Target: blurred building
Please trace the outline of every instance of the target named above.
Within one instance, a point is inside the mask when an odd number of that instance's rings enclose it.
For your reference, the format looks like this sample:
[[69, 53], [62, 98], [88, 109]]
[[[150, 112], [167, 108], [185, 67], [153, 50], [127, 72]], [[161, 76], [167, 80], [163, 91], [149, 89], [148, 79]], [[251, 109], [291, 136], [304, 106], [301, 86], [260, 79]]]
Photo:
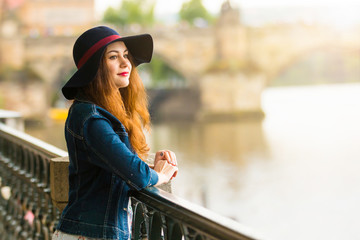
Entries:
[[73, 36], [78, 34], [93, 25], [95, 21], [95, 5], [94, 0], [0, 0], [0, 63], [12, 67], [21, 68], [26, 61], [26, 39], [37, 39], [37, 38]]
[[94, 0], [33, 0], [29, 1], [21, 0], [24, 2], [19, 9], [19, 14], [22, 25], [22, 33], [28, 36], [35, 37], [39, 35], [41, 36], [54, 35], [73, 35], [82, 32], [85, 28], [89, 28], [94, 22], [95, 11], [94, 6]]
[[32, 117], [43, 119], [59, 88], [66, 77], [66, 73], [73, 67], [71, 52], [76, 37], [82, 32], [95, 24], [95, 0], [0, 0], [0, 108], [21, 112], [24, 117]]

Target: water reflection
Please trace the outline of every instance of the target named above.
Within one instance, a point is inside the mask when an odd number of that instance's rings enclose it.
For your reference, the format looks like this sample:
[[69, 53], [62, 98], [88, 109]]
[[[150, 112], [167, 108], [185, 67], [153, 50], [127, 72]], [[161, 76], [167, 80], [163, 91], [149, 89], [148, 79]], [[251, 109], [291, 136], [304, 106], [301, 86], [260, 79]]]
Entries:
[[153, 132], [149, 137], [149, 141], [152, 149], [170, 149], [176, 152], [181, 173], [173, 183], [174, 187], [174, 193], [177, 195], [239, 221], [239, 216], [231, 210], [238, 204], [238, 194], [246, 183], [242, 177], [251, 161], [266, 161], [269, 153], [263, 131], [261, 121], [249, 121], [247, 122], [226, 122], [161, 124], [153, 126]]
[[67, 151], [64, 133], [64, 129], [65, 123], [64, 121], [53, 121], [47, 120], [49, 121], [41, 122], [27, 122], [25, 125], [25, 132], [30, 135], [39, 139], [55, 146], [63, 150]]
[[267, 148], [263, 133], [261, 120], [253, 122], [228, 122], [194, 123], [184, 123], [162, 124], [154, 125], [152, 133], [148, 139], [152, 149], [158, 149], [169, 148], [176, 152], [180, 161], [187, 165], [196, 164], [200, 164], [203, 166], [207, 166], [219, 160], [225, 164], [241, 166], [245, 166], [248, 156], [264, 156], [267, 152]]
[[358, 187], [360, 183], [359, 167], [360, 151], [359, 145], [360, 139], [360, 84], [344, 84], [338, 85], [269, 89], [264, 92], [264, 110], [267, 115], [264, 122], [187, 124], [156, 125], [150, 140], [153, 149], [169, 148], [177, 151], [181, 173], [174, 182], [174, 193], [191, 201], [203, 205], [216, 212], [232, 218], [254, 229], [270, 239], [356, 239], [360, 233], [357, 223], [360, 212], [360, 191]]

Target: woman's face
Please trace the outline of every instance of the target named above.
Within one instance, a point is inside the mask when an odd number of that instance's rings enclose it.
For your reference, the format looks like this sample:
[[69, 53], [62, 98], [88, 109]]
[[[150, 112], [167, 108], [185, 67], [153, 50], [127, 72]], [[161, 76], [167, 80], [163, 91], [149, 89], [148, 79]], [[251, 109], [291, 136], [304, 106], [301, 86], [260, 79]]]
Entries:
[[115, 84], [118, 88], [123, 88], [129, 86], [129, 79], [132, 67], [129, 58], [129, 54], [126, 46], [123, 41], [118, 41], [109, 45], [106, 49], [105, 54], [105, 58], [106, 66], [110, 75], [111, 80], [113, 80]]

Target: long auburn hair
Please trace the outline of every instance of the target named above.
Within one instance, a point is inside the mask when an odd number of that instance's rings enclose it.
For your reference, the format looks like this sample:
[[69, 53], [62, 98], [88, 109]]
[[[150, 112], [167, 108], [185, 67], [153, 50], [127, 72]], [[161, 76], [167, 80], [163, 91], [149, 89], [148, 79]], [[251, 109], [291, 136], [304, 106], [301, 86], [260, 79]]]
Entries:
[[150, 117], [148, 109], [148, 104], [146, 90], [132, 60], [131, 56], [129, 57], [132, 67], [129, 79], [129, 84], [127, 87], [118, 89], [113, 81], [109, 78], [109, 72], [106, 66], [105, 57], [103, 56], [100, 63], [96, 76], [88, 85], [81, 89], [85, 97], [97, 105], [105, 109], [115, 116], [124, 126], [129, 134], [129, 138], [132, 148], [142, 160], [145, 160], [149, 150], [143, 130], [150, 130]]

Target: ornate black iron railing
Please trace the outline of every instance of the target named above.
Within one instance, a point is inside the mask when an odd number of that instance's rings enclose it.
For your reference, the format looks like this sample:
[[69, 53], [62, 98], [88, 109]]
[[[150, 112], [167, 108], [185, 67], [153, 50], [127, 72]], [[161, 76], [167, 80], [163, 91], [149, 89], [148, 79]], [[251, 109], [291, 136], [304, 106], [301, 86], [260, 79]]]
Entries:
[[[41, 240], [50, 240], [60, 214], [58, 207], [64, 207], [64, 192], [67, 192], [67, 179], [55, 179], [67, 174], [57, 174], [62, 171], [67, 171], [67, 153], [26, 134], [6, 126], [0, 122], [0, 239], [9, 240], [28, 240], [32, 239]], [[131, 194], [132, 206], [134, 211], [133, 220], [132, 239], [171, 240], [209, 240], [222, 239], [227, 240], [258, 239], [247, 229], [238, 223], [218, 215], [210, 211], [186, 201], [160, 189], [153, 187], [138, 192], [134, 190]]]
[[50, 179], [49, 175], [50, 163], [51, 158], [68, 155], [67, 153], [28, 135], [0, 123], [0, 187], [1, 191], [0, 198], [0, 238], [6, 240], [26, 240], [30, 239], [43, 240], [49, 240], [59, 216], [59, 211], [52, 203], [50, 195]]
[[151, 187], [139, 192], [136, 191], [132, 192], [132, 202], [134, 214], [132, 234], [134, 239], [179, 240], [213, 240], [217, 239], [226, 240], [242, 240], [259, 239], [251, 230], [232, 220], [219, 215], [199, 206], [193, 204], [187, 201], [155, 187]]

